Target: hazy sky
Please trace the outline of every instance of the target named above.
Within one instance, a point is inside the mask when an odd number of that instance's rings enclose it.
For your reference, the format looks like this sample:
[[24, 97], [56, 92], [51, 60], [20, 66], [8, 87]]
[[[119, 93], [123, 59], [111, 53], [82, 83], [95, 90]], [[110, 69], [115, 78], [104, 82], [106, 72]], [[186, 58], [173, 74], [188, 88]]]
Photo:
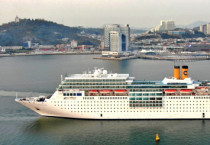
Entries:
[[9, 22], [14, 20], [15, 16], [17, 15], [21, 18], [42, 18], [69, 26], [101, 27], [105, 24], [119, 23], [120, 24], [130, 24], [131, 27], [152, 27], [158, 25], [160, 20], [173, 19], [177, 25], [186, 25], [198, 20], [205, 21], [210, 21], [210, 0], [0, 0], [0, 24]]

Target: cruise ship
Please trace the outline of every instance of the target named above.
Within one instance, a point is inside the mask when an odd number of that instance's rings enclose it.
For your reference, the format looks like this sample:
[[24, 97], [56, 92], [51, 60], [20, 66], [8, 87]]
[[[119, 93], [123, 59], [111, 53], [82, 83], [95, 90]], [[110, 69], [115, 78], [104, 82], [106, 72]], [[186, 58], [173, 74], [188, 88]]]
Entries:
[[15, 101], [29, 108], [42, 116], [62, 117], [66, 118], [89, 119], [210, 119], [210, 81], [195, 81], [188, 77], [188, 66], [184, 66], [174, 66], [174, 76], [166, 78], [160, 81], [154, 81], [136, 80], [128, 74], [111, 73], [104, 69], [99, 69], [95, 68], [95, 70], [86, 72], [82, 74], [73, 74], [61, 79], [61, 82], [53, 95], [25, 98], [16, 97]]

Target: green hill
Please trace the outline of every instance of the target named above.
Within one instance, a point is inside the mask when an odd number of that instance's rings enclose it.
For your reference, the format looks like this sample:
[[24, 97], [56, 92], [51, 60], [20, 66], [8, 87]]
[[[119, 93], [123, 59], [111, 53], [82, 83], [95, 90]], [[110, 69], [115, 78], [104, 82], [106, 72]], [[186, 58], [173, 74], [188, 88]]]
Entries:
[[92, 28], [74, 27], [70, 27], [59, 24], [53, 22], [40, 19], [20, 19], [19, 23], [12, 22], [5, 24], [1, 25], [0, 28], [0, 45], [3, 46], [21, 45], [26, 41], [31, 41], [34, 43], [45, 44], [45, 45], [49, 44], [53, 44], [68, 43], [72, 40], [77, 40], [79, 44], [95, 45], [99, 45], [100, 41], [83, 35], [81, 37], [80, 33], [82, 32], [86, 34], [99, 34], [103, 35], [103, 29]]

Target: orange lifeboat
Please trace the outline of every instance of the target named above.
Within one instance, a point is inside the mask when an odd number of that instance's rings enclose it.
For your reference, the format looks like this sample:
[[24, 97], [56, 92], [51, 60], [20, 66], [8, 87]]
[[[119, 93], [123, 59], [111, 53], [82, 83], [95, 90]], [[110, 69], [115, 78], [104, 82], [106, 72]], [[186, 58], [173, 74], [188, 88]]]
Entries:
[[115, 93], [123, 93], [127, 92], [127, 90], [115, 90]]
[[100, 93], [112, 93], [114, 91], [110, 90], [100, 90]]
[[190, 89], [184, 89], [179, 92], [183, 93], [190, 93], [194, 90]]
[[199, 86], [201, 87], [196, 87], [196, 89], [201, 91], [205, 91], [209, 88], [207, 87]]
[[164, 91], [167, 93], [176, 93], [178, 91], [175, 89], [168, 89]]
[[98, 90], [91, 90], [88, 92], [93, 93], [98, 93]]

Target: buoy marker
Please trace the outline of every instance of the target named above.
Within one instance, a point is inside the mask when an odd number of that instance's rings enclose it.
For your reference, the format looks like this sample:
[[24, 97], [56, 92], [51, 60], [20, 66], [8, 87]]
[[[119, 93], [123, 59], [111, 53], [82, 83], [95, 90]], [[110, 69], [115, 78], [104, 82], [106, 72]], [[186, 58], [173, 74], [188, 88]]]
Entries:
[[160, 141], [160, 138], [158, 132], [156, 135], [156, 141]]

